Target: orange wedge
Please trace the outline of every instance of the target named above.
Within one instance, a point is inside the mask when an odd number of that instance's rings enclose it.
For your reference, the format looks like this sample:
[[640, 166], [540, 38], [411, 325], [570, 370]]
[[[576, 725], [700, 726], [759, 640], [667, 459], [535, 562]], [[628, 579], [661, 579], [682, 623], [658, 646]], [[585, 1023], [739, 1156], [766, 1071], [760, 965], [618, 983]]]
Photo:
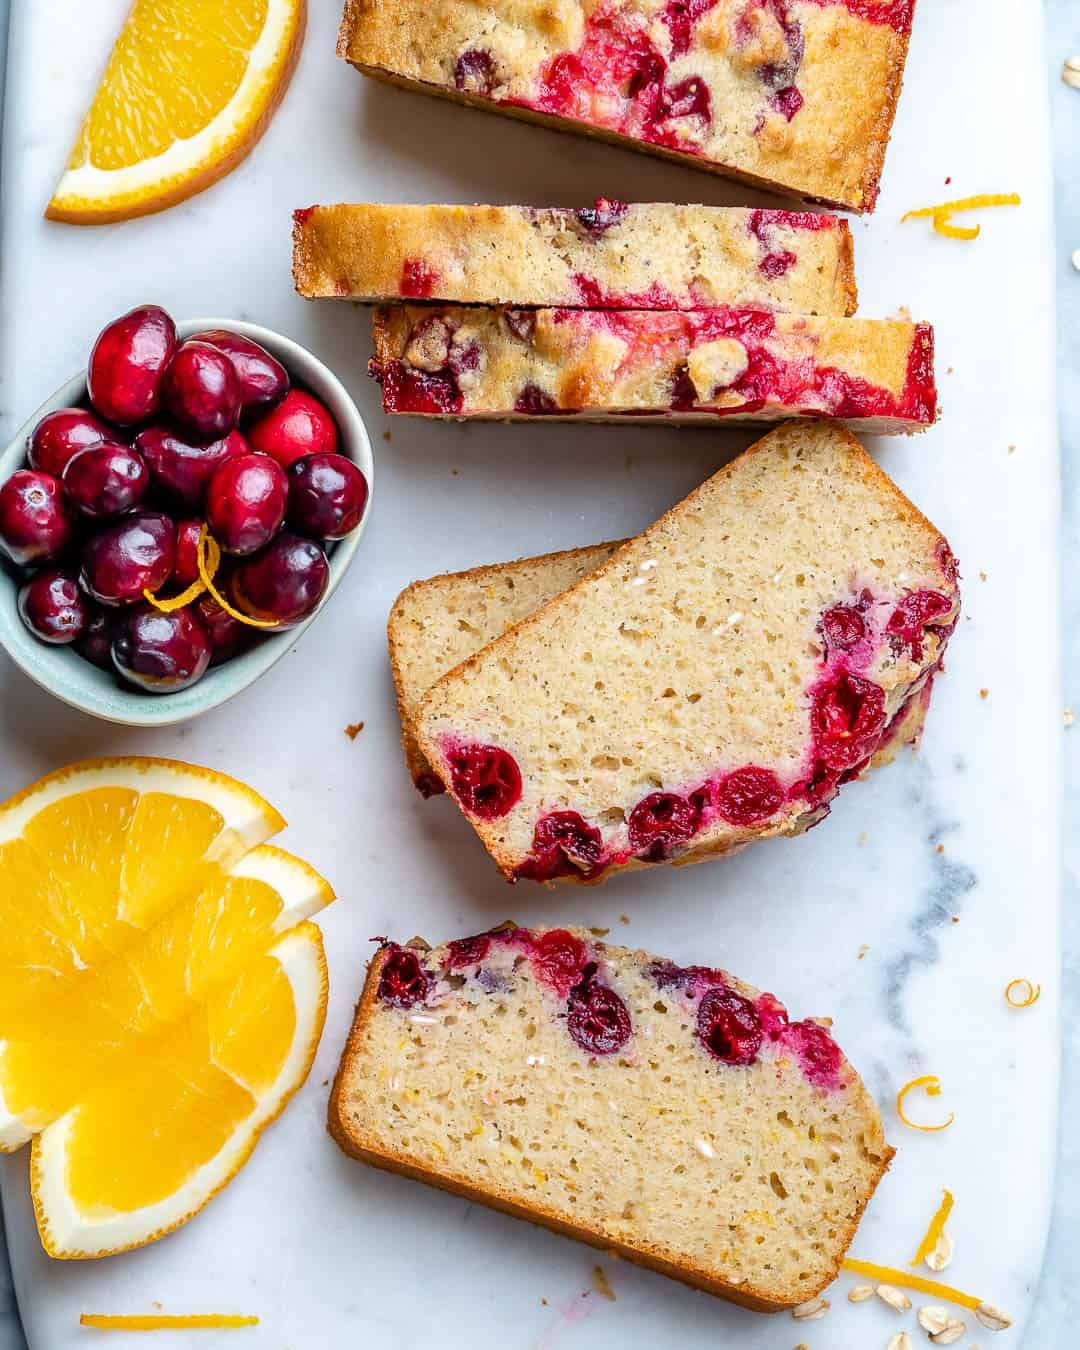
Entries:
[[0, 807], [0, 1151], [17, 1148], [32, 1138], [32, 1194], [43, 1244], [54, 1257], [89, 1257], [142, 1245], [185, 1222], [237, 1173], [264, 1129], [308, 1076], [326, 1012], [326, 967], [319, 930], [305, 920], [334, 899], [328, 883], [304, 862], [262, 841], [285, 823], [265, 801], [236, 780], [174, 761], [130, 759], [91, 761], [49, 777]]
[[304, 0], [135, 0], [46, 213], [50, 219], [79, 224], [101, 224], [159, 211], [202, 190], [238, 165], [262, 135], [289, 82], [301, 49], [306, 16]]

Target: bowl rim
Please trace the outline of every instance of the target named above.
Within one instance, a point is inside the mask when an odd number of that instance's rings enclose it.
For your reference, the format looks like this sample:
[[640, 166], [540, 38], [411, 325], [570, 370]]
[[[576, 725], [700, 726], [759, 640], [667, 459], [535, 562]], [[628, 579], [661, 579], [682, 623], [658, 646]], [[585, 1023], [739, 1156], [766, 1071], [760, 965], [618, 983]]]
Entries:
[[[326, 591], [314, 612], [293, 628], [267, 635], [264, 643], [213, 669], [188, 688], [169, 695], [152, 695], [122, 685], [66, 647], [40, 643], [24, 626], [13, 603], [21, 583], [14, 572], [0, 568], [0, 644], [14, 663], [31, 681], [66, 705], [98, 720], [135, 727], [167, 727], [190, 721], [218, 707], [248, 688], [280, 661], [322, 613], [353, 560], [371, 515], [375, 484], [374, 453], [365, 421], [350, 393], [332, 369], [313, 352], [285, 334], [246, 320], [217, 317], [176, 320], [176, 330], [181, 340], [211, 329], [226, 329], [261, 344], [287, 368], [290, 378], [328, 404], [339, 427], [340, 449], [362, 469], [368, 484], [368, 496], [359, 525], [328, 551], [330, 574]], [[55, 409], [87, 403], [87, 375], [85, 369], [65, 382], [24, 421], [0, 452], [0, 484], [24, 466], [27, 439], [38, 422]], [[69, 662], [74, 673], [69, 681], [61, 676]]]

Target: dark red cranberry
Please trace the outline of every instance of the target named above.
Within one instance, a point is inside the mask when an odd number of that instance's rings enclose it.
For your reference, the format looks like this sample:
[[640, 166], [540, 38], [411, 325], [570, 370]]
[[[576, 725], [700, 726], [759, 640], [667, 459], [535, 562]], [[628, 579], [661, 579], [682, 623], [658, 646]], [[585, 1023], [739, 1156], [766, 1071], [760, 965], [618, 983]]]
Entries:
[[60, 480], [50, 475], [30, 470], [18, 470], [0, 486], [0, 553], [17, 566], [36, 566], [59, 560], [71, 545], [74, 534], [74, 518], [65, 500]]
[[520, 413], [532, 416], [538, 416], [556, 414], [561, 411], [557, 402], [551, 395], [532, 382], [523, 386], [514, 404], [514, 411]]
[[777, 91], [770, 100], [770, 105], [775, 111], [784, 116], [789, 123], [801, 109], [804, 103], [804, 97], [797, 87], [791, 85]]
[[147, 692], [164, 694], [176, 692], [193, 684], [204, 675], [210, 663], [211, 649], [209, 637], [189, 606], [166, 614], [149, 605], [134, 607], [119, 620], [114, 632], [112, 648], [113, 663], [123, 677]]
[[855, 647], [866, 636], [866, 624], [860, 609], [854, 605], [836, 605], [823, 612], [820, 621], [820, 629], [829, 652], [846, 652]]
[[338, 450], [338, 431], [332, 415], [320, 401], [304, 391], [294, 388], [272, 409], [249, 427], [247, 434], [252, 448], [270, 456], [286, 469], [297, 459], [316, 453], [332, 453]]
[[952, 609], [952, 602], [942, 593], [929, 590], [920, 590], [904, 596], [892, 613], [886, 625], [886, 631], [895, 650], [900, 653], [906, 649], [912, 660], [918, 661], [922, 658], [924, 631], [926, 626]]
[[293, 462], [288, 469], [288, 497], [287, 516], [290, 527], [299, 533], [319, 539], [341, 539], [359, 525], [368, 499], [368, 485], [363, 473], [351, 460], [338, 453], [322, 453], [303, 457]]
[[631, 1037], [631, 1020], [626, 1004], [615, 991], [591, 979], [573, 987], [568, 997], [567, 1028], [571, 1037], [582, 1050], [591, 1055], [609, 1055], [621, 1049]]
[[634, 100], [644, 92], [651, 92], [661, 85], [667, 68], [664, 58], [647, 42], [645, 46], [640, 52], [635, 53], [635, 65], [627, 85], [627, 97]]
[[63, 645], [76, 641], [86, 632], [92, 614], [92, 604], [79, 588], [77, 579], [73, 574], [56, 569], [48, 569], [36, 574], [22, 586], [18, 594], [17, 606], [19, 614], [29, 631], [40, 640], [51, 645]]
[[686, 842], [700, 827], [700, 809], [691, 799], [674, 793], [656, 792], [647, 796], [633, 808], [628, 820], [628, 836], [630, 847], [635, 854], [643, 854], [652, 860], [659, 860], [666, 856], [669, 850]]
[[602, 837], [599, 829], [588, 825], [581, 815], [574, 811], [551, 812], [539, 820], [534, 830], [532, 856], [518, 867], [516, 875], [526, 879], [544, 881], [581, 871], [588, 872], [599, 864], [603, 851]]
[[50, 413], [37, 424], [28, 441], [28, 460], [31, 468], [60, 478], [68, 461], [77, 453], [101, 442], [115, 439], [115, 434], [91, 412], [81, 408], [63, 408]]
[[506, 815], [520, 798], [522, 787], [521, 775], [516, 760], [505, 750], [497, 746], [474, 743], [455, 747], [447, 755], [453, 792], [466, 812], [482, 819], [494, 819]]
[[490, 935], [481, 934], [451, 941], [448, 945], [448, 966], [455, 970], [477, 965], [485, 959], [490, 949], [491, 943]]
[[758, 264], [759, 270], [767, 277], [771, 279], [777, 279], [785, 275], [797, 261], [797, 257], [795, 253], [786, 250], [767, 254]]
[[76, 642], [74, 648], [79, 656], [101, 669], [113, 673], [114, 669], [111, 652], [114, 616], [88, 602], [91, 609], [89, 620], [83, 634]]
[[415, 952], [393, 945], [385, 957], [380, 972], [377, 996], [384, 1002], [395, 1007], [406, 1009], [424, 1001], [428, 994], [430, 981]]
[[753, 765], [747, 765], [722, 777], [717, 787], [716, 804], [719, 815], [730, 824], [746, 827], [758, 824], [775, 814], [784, 803], [785, 793], [778, 776], [771, 770]]
[[185, 589], [200, 578], [198, 566], [198, 545], [203, 525], [201, 519], [194, 518], [178, 521], [177, 528], [174, 563], [172, 578], [173, 583], [181, 590]]
[[567, 995], [571, 988], [581, 982], [581, 976], [588, 960], [588, 951], [584, 943], [565, 929], [554, 929], [539, 935], [534, 940], [526, 931], [525, 940], [528, 945], [531, 962], [536, 976], [563, 996]]
[[618, 200], [598, 198], [593, 206], [577, 210], [574, 214], [579, 224], [590, 237], [596, 239], [600, 237], [621, 220], [628, 210], [627, 204]]
[[145, 589], [155, 593], [171, 578], [175, 558], [175, 525], [169, 517], [161, 513], [137, 511], [90, 538], [84, 546], [80, 579], [85, 590], [99, 603], [109, 606], [130, 604], [142, 599]]
[[181, 344], [167, 366], [162, 381], [161, 394], [164, 405], [181, 431], [194, 439], [205, 443], [221, 439], [236, 427], [241, 409], [240, 383], [228, 356], [207, 343], [189, 339]]
[[684, 364], [677, 369], [672, 379], [671, 391], [669, 397], [670, 406], [673, 411], [688, 411], [694, 408], [698, 401], [698, 394], [697, 389], [690, 375], [688, 365]]
[[959, 580], [959, 562], [953, 553], [949, 544], [945, 539], [940, 539], [935, 550], [935, 554], [939, 567], [946, 579], [954, 583]]
[[708, 85], [697, 76], [693, 76], [664, 91], [659, 113], [662, 118], [677, 118], [689, 116], [698, 116], [707, 122], [711, 121], [711, 100]]
[[849, 770], [873, 752], [885, 722], [885, 706], [884, 691], [875, 683], [845, 671], [815, 690], [812, 705], [812, 724], [815, 737], [817, 758], [826, 768], [834, 772]]
[[762, 1028], [760, 1019], [752, 1003], [729, 988], [713, 988], [705, 994], [699, 1006], [697, 1022], [697, 1032], [704, 1046], [714, 1057], [729, 1065], [750, 1065], [756, 1060], [762, 1041]]
[[239, 562], [230, 580], [230, 597], [235, 607], [250, 617], [274, 624], [279, 629], [289, 628], [299, 623], [314, 611], [325, 593], [329, 579], [329, 567], [325, 555], [316, 543], [283, 530], [260, 552]]
[[266, 455], [250, 453], [225, 460], [214, 473], [207, 489], [205, 507], [207, 524], [215, 539], [226, 552], [240, 556], [248, 556], [266, 545], [282, 526], [288, 501], [288, 480], [282, 467]]
[[673, 59], [684, 54], [690, 49], [694, 29], [700, 20], [715, 4], [717, 0], [670, 0], [659, 16], [668, 28], [671, 35], [671, 51]]
[[217, 349], [229, 358], [238, 381], [242, 411], [246, 414], [253, 414], [271, 407], [284, 397], [290, 386], [289, 377], [284, 367], [265, 348], [248, 338], [225, 329], [214, 329], [195, 334], [190, 340], [205, 343]]
[[783, 1033], [784, 1044], [794, 1049], [798, 1056], [802, 1070], [809, 1081], [821, 1087], [839, 1087], [840, 1072], [843, 1061], [842, 1053], [827, 1030], [815, 1022], [804, 1020], [790, 1025]]
[[412, 298], [431, 298], [439, 274], [422, 258], [410, 257], [403, 260], [400, 288], [402, 296]]
[[382, 384], [383, 392], [383, 407], [387, 413], [416, 413], [436, 416], [460, 412], [463, 405], [463, 398], [455, 376], [450, 370], [431, 372], [412, 368], [401, 361], [381, 363], [373, 359], [369, 364], [369, 373]]
[[488, 95], [495, 86], [495, 65], [491, 55], [486, 49], [472, 48], [462, 53], [457, 59], [454, 69], [454, 85], [457, 90], [480, 95]]
[[445, 793], [446, 789], [443, 783], [434, 772], [424, 771], [415, 777], [414, 782], [415, 787], [425, 799], [429, 799], [433, 796]]
[[104, 442], [81, 451], [70, 459], [63, 475], [63, 485], [69, 500], [81, 514], [95, 520], [103, 520], [120, 515], [137, 505], [145, 494], [149, 481], [147, 467], [140, 455], [126, 446], [109, 442]]
[[231, 659], [247, 648], [253, 640], [255, 630], [229, 614], [209, 593], [204, 593], [193, 603], [193, 608], [209, 639], [211, 647], [210, 666], [217, 666]]
[[201, 507], [208, 483], [215, 470], [228, 459], [250, 452], [250, 446], [242, 434], [234, 429], [224, 437], [205, 445], [198, 445], [182, 438], [165, 426], [155, 425], [141, 431], [135, 441], [135, 447], [146, 462], [153, 484], [175, 503], [190, 510]]
[[720, 970], [697, 965], [681, 967], [668, 960], [660, 960], [652, 963], [648, 969], [648, 974], [660, 988], [673, 988], [683, 990], [692, 998], [696, 998], [704, 990], [726, 981], [725, 973]]
[[139, 306], [108, 325], [97, 338], [90, 359], [88, 371], [88, 393], [95, 410], [109, 422], [123, 426], [141, 422], [153, 416], [160, 406], [162, 376], [177, 347], [176, 328], [170, 316], [158, 306]]

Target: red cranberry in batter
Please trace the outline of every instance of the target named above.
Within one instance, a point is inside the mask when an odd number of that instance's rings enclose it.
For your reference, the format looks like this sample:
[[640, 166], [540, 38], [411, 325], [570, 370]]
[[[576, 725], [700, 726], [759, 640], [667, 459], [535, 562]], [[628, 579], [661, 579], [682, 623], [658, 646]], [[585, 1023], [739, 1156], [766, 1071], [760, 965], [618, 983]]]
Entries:
[[715, 988], [705, 994], [699, 1006], [697, 1022], [698, 1036], [709, 1053], [726, 1064], [744, 1066], [756, 1061], [762, 1041], [761, 1021], [752, 1003], [729, 988]]
[[380, 973], [378, 995], [383, 1002], [398, 1008], [408, 1009], [425, 1000], [429, 992], [430, 981], [415, 952], [394, 945], [384, 960]]
[[495, 819], [506, 815], [520, 798], [522, 789], [521, 773], [515, 760], [507, 751], [497, 746], [475, 743], [457, 745], [447, 753], [452, 789], [464, 809], [470, 814], [485, 820]]

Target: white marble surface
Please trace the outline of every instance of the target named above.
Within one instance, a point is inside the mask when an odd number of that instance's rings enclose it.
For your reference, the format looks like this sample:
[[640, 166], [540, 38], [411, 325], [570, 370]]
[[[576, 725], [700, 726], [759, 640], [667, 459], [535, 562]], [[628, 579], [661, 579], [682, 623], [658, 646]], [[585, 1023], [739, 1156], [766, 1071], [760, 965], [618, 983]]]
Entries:
[[[1055, 0], [1049, 60], [1040, 65], [1024, 0], [997, 0], [994, 26], [973, 27], [963, 0], [924, 5], [878, 216], [855, 227], [864, 312], [889, 313], [901, 303], [939, 323], [945, 423], [922, 441], [878, 445], [887, 468], [951, 536], [966, 572], [966, 609], [921, 755], [847, 793], [828, 824], [800, 841], [752, 850], [724, 866], [630, 878], [588, 895], [505, 892], [446, 803], [420, 804], [399, 767], [380, 631], [388, 602], [404, 580], [448, 566], [569, 544], [634, 528], [699, 480], [735, 442], [726, 436], [622, 430], [394, 427], [392, 446], [379, 442], [381, 502], [362, 552], [334, 606], [283, 664], [239, 704], [182, 731], [145, 736], [103, 728], [56, 707], [5, 664], [0, 667], [0, 792], [76, 755], [120, 749], [182, 754], [249, 777], [290, 816], [288, 842], [330, 873], [343, 898], [326, 919], [335, 989], [328, 1033], [310, 1084], [237, 1183], [200, 1220], [158, 1247], [97, 1266], [53, 1267], [36, 1251], [17, 1160], [4, 1171], [7, 1209], [34, 1350], [77, 1344], [76, 1311], [231, 1302], [265, 1317], [246, 1345], [339, 1346], [379, 1334], [419, 1338], [437, 1308], [443, 1341], [474, 1346], [738, 1345], [739, 1350], [853, 1350], [884, 1343], [894, 1327], [884, 1309], [839, 1307], [821, 1324], [757, 1319], [623, 1266], [608, 1266], [619, 1301], [582, 1300], [593, 1258], [572, 1244], [340, 1160], [321, 1132], [326, 1079], [336, 1059], [370, 932], [418, 930], [440, 937], [505, 915], [585, 917], [681, 959], [717, 958], [782, 994], [797, 1012], [833, 1012], [842, 1041], [886, 1106], [900, 1081], [920, 1070], [941, 1073], [958, 1123], [942, 1137], [911, 1136], [886, 1112], [899, 1157], [855, 1243], [858, 1253], [902, 1262], [945, 1184], [957, 1193], [955, 1278], [1024, 1317], [1038, 1273], [1053, 1158], [1057, 760], [1061, 701], [1053, 659], [1036, 665], [1016, 635], [1054, 633], [1055, 449], [1045, 376], [1049, 241], [1041, 234], [1039, 130], [1044, 86], [1080, 38]], [[5, 316], [0, 433], [80, 363], [87, 338], [110, 313], [148, 296], [186, 313], [212, 307], [265, 321], [309, 342], [351, 382], [378, 432], [375, 394], [360, 377], [366, 329], [350, 308], [306, 307], [287, 288], [288, 210], [300, 202], [352, 196], [583, 202], [582, 181], [606, 196], [732, 200], [731, 190], [686, 171], [370, 87], [328, 58], [337, 5], [317, 6], [296, 86], [258, 154], [226, 183], [166, 216], [92, 234], [43, 225], [37, 214], [97, 68], [81, 54], [103, 48], [124, 0], [104, 0], [75, 27], [64, 0], [39, 0], [28, 40], [29, 6], [17, 14], [2, 201]], [[1067, 1129], [1058, 1224], [1029, 1346], [1049, 1350], [1075, 1341], [1076, 1144]], [[990, 218], [976, 249], [955, 248], [895, 221], [903, 208], [936, 197], [949, 173], [960, 192], [998, 187], [1024, 191], [1026, 209]], [[1017, 972], [1043, 979], [1043, 1003], [1020, 1018], [999, 1007], [1000, 985]], [[1054, 86], [1064, 143], [1074, 140], [1080, 106]], [[1077, 413], [1076, 348], [1064, 347], [1064, 395]], [[1061, 294], [1078, 314], [1064, 259], [1080, 237], [1059, 242]], [[19, 98], [28, 71], [49, 100]], [[359, 717], [369, 725], [354, 746], [340, 730]]]

